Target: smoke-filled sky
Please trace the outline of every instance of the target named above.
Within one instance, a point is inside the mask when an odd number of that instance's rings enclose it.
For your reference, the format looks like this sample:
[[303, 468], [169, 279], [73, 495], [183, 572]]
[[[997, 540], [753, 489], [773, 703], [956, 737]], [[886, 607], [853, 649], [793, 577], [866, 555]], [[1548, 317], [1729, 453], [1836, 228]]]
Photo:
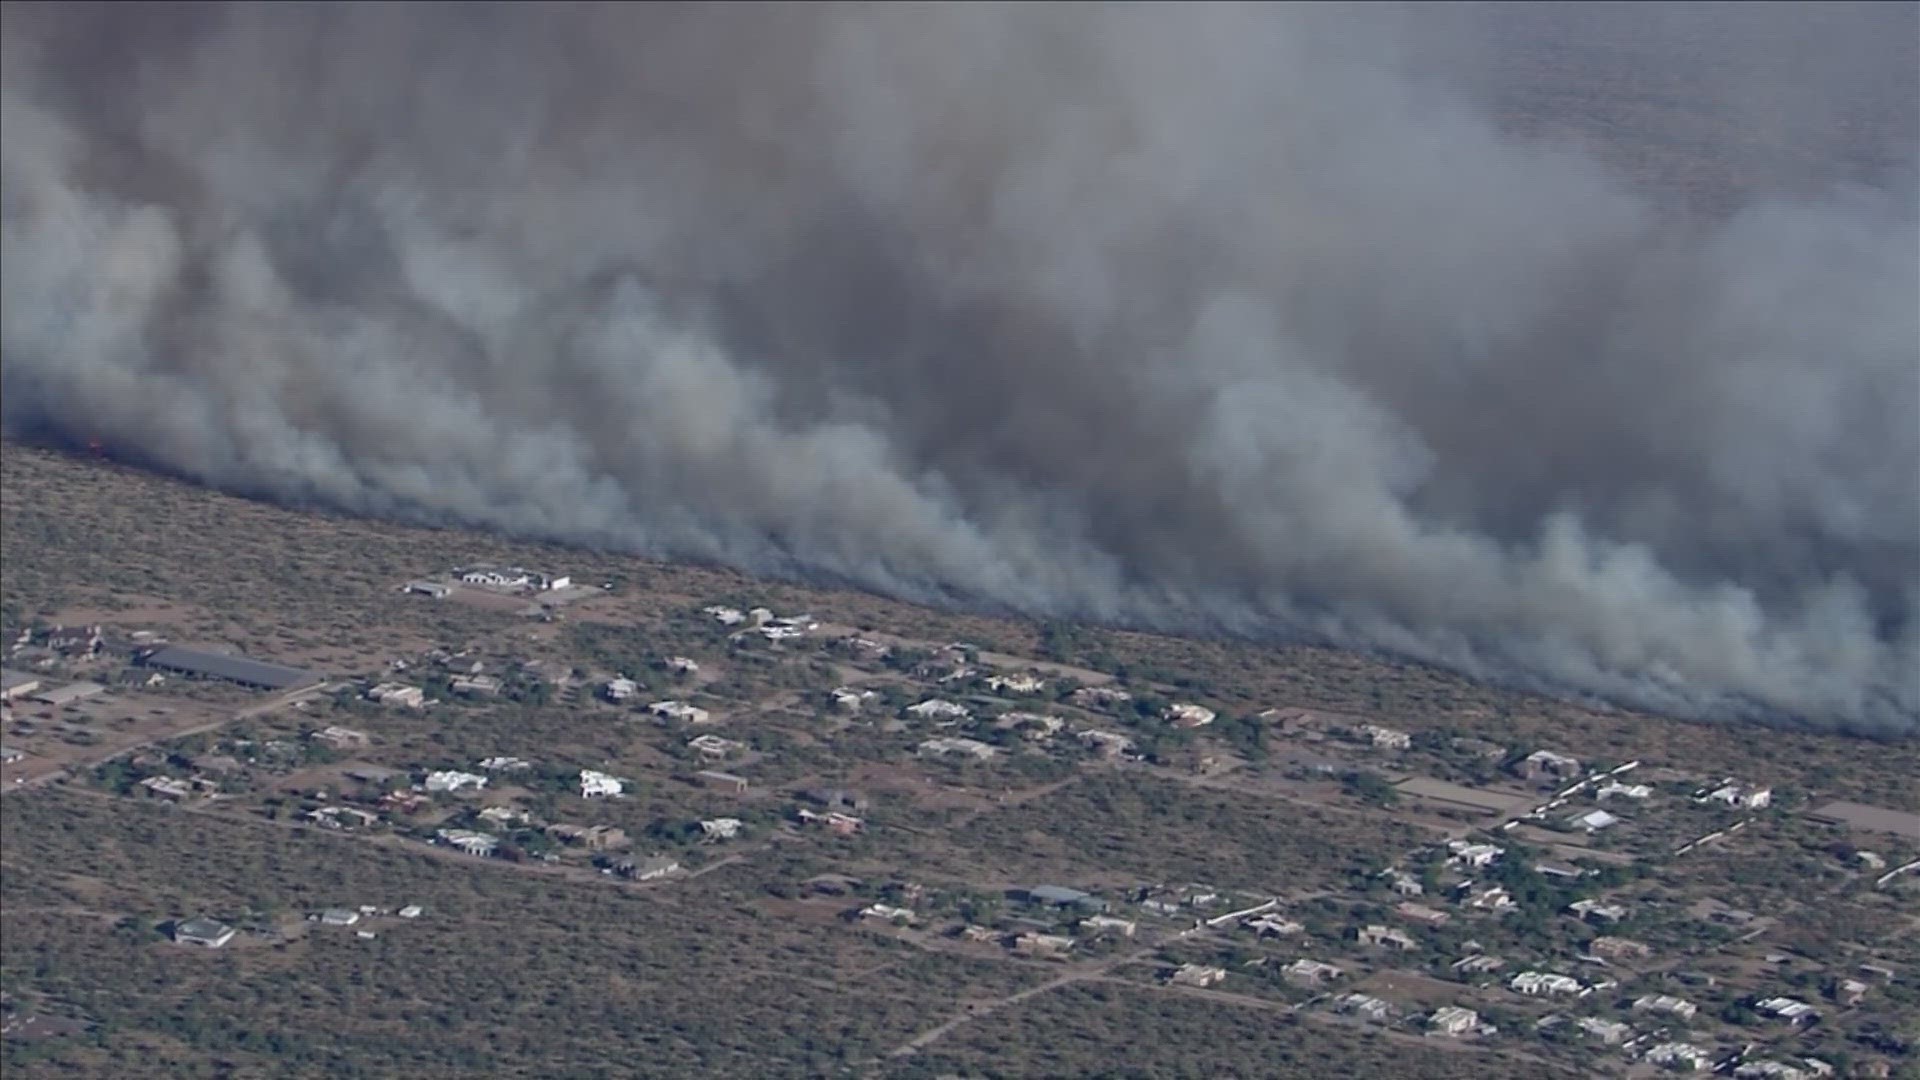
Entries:
[[128, 457], [240, 492], [842, 580], [895, 594], [1178, 629], [1307, 636], [1693, 715], [1763, 714], [1849, 730], [1920, 730], [1920, 232], [1916, 232], [1915, 5], [1344, 7], [1313, 5], [7, 5], [4, 11], [3, 417], [12, 436], [101, 439]]

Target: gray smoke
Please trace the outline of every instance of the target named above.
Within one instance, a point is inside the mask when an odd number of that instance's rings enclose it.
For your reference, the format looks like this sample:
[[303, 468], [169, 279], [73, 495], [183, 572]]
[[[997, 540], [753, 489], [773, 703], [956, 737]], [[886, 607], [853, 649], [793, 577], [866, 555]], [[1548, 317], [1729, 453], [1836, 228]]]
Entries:
[[[1914, 6], [1442, 7], [611, 5], [70, 6], [7, 5], [4, 17], [4, 422], [13, 436], [103, 440], [138, 460], [245, 493], [850, 581], [896, 595], [1173, 628], [1321, 638], [1693, 715], [1763, 715], [1861, 731], [1912, 732], [1920, 722], [1920, 268], [1913, 178]], [[1627, 108], [1615, 140], [1571, 121]]]

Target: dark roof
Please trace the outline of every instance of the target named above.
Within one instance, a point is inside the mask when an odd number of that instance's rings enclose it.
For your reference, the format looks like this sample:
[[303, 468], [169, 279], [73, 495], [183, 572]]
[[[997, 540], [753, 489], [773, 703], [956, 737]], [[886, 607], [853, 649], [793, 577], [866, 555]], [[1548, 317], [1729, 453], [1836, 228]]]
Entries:
[[319, 675], [300, 669], [224, 654], [173, 646], [157, 650], [146, 658], [145, 664], [202, 676], [224, 679], [245, 684], [275, 689], [288, 689], [321, 681]]

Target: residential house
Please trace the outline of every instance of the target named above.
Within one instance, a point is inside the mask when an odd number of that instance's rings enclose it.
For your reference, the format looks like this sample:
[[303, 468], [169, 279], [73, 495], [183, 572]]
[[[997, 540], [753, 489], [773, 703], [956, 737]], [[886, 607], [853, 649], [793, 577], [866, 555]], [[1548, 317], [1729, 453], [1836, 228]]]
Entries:
[[859, 690], [843, 686], [832, 691], [831, 698], [834, 708], [847, 713], [857, 713], [869, 702], [878, 698], [878, 694], [871, 690]]
[[1531, 996], [1569, 996], [1578, 995], [1584, 986], [1577, 980], [1565, 975], [1535, 971], [1528, 971], [1517, 974], [1509, 982], [1509, 987], [1517, 992]]
[[1282, 969], [1284, 976], [1294, 981], [1311, 985], [1318, 985], [1341, 977], [1344, 973], [1343, 969], [1335, 965], [1304, 958], [1300, 958], [1290, 963]]
[[1453, 840], [1448, 843], [1449, 852], [1453, 852], [1448, 861], [1452, 865], [1476, 869], [1487, 867], [1504, 855], [1505, 849], [1492, 844], [1482, 843], [1471, 843], [1461, 840]]
[[459, 677], [452, 680], [451, 687], [453, 692], [466, 696], [496, 696], [504, 689], [500, 678], [488, 675], [472, 675]]
[[1182, 965], [1169, 975], [1169, 982], [1176, 984], [1204, 988], [1217, 984], [1225, 979], [1227, 973], [1223, 968], [1187, 963]]
[[1355, 731], [1360, 740], [1370, 743], [1375, 749], [1390, 749], [1401, 750], [1410, 748], [1411, 738], [1407, 732], [1369, 723], [1360, 725]]
[[1253, 931], [1262, 937], [1272, 936], [1281, 937], [1297, 935], [1303, 933], [1305, 928], [1303, 924], [1286, 919], [1274, 912], [1267, 912], [1245, 920], [1242, 925], [1246, 928]]
[[748, 790], [749, 783], [745, 778], [732, 774], [715, 770], [703, 770], [695, 774], [697, 778], [703, 785], [742, 794]]
[[1347, 994], [1336, 1000], [1337, 1007], [1341, 1012], [1362, 1017], [1375, 1022], [1385, 1022], [1391, 1018], [1391, 1008], [1388, 1002], [1373, 996], [1357, 992]]
[[418, 687], [395, 682], [377, 684], [366, 693], [367, 698], [382, 705], [390, 707], [421, 708], [425, 703], [424, 691]]
[[1101, 910], [1105, 908], [1105, 902], [1084, 891], [1056, 885], [1042, 885], [1024, 890], [1020, 895], [1025, 901], [1056, 908], [1076, 908], [1086, 910]]
[[140, 782], [140, 786], [146, 789], [150, 794], [173, 801], [181, 801], [191, 796], [191, 786], [184, 781], [164, 776], [153, 776]]
[[1580, 1030], [1607, 1045], [1617, 1045], [1626, 1041], [1632, 1037], [1633, 1029], [1625, 1023], [1594, 1017], [1584, 1017], [1575, 1022]]
[[453, 590], [451, 586], [445, 583], [426, 580], [416, 580], [408, 582], [402, 587], [402, 591], [409, 594], [423, 595], [436, 599], [443, 599], [451, 595]]
[[1455, 962], [1450, 967], [1454, 972], [1467, 976], [1497, 971], [1505, 967], [1505, 961], [1493, 956], [1481, 954], [1468, 957]]
[[502, 756], [495, 756], [484, 759], [478, 763], [477, 767], [489, 772], [505, 772], [524, 771], [531, 768], [531, 763], [518, 757]]
[[1580, 769], [1580, 763], [1576, 758], [1547, 750], [1539, 750], [1530, 754], [1519, 763], [1518, 770], [1522, 776], [1531, 779], [1546, 775], [1565, 777], [1576, 775]]
[[735, 838], [745, 826], [740, 819], [728, 817], [714, 818], [699, 821], [704, 837], [711, 840], [722, 840]]
[[744, 749], [744, 744], [709, 733], [691, 738], [687, 745], [702, 755], [711, 758], [723, 758], [737, 750]]
[[1015, 951], [1026, 955], [1047, 956], [1054, 956], [1071, 949], [1075, 941], [1071, 937], [1034, 932], [1024, 932], [1015, 936], [1012, 946]]
[[795, 793], [800, 800], [832, 810], [842, 809], [851, 810], [865, 810], [869, 804], [865, 796], [859, 793], [842, 789], [804, 789]]
[[1864, 999], [1870, 988], [1865, 982], [1852, 979], [1843, 979], [1836, 984], [1834, 990], [1835, 1000], [1844, 1007], [1851, 1007], [1857, 1005]]
[[1646, 1059], [1649, 1063], [1665, 1068], [1680, 1071], [1701, 1071], [1711, 1068], [1712, 1056], [1708, 1050], [1692, 1044], [1680, 1042], [1665, 1042], [1652, 1047], [1646, 1054]]
[[424, 908], [416, 904], [410, 904], [400, 908], [396, 913], [398, 917], [405, 919], [416, 919], [420, 917], [424, 914]]
[[1138, 925], [1137, 921], [1103, 914], [1095, 914], [1087, 917], [1080, 922], [1081, 929], [1093, 933], [1097, 933], [1111, 930], [1125, 937], [1132, 937], [1137, 930]]
[[1195, 703], [1184, 702], [1171, 704], [1162, 715], [1177, 728], [1196, 728], [1213, 723], [1217, 716], [1215, 711]]
[[1644, 959], [1650, 955], [1652, 949], [1644, 943], [1631, 939], [1609, 936], [1600, 936], [1590, 942], [1588, 948], [1591, 955], [1611, 960], [1627, 960]]
[[915, 921], [915, 913], [909, 908], [879, 903], [875, 903], [859, 910], [859, 914], [863, 917], [885, 921], [909, 923]]
[[1428, 1025], [1430, 1029], [1448, 1036], [1457, 1036], [1474, 1031], [1480, 1024], [1479, 1016], [1475, 1011], [1457, 1006], [1443, 1006], [1429, 1016]]
[[440, 842], [470, 855], [481, 857], [491, 856], [499, 846], [498, 838], [489, 834], [470, 830], [454, 829], [442, 829], [437, 831], [436, 836]]
[[431, 771], [426, 777], [424, 783], [425, 790], [431, 793], [455, 793], [467, 788], [478, 790], [484, 788], [488, 782], [486, 777], [455, 770]]
[[711, 715], [708, 710], [675, 700], [667, 700], [654, 703], [648, 706], [648, 712], [659, 718], [684, 722], [692, 724], [703, 724], [709, 722]]
[[999, 730], [1022, 729], [1025, 738], [1039, 740], [1049, 738], [1064, 728], [1065, 722], [1062, 718], [1038, 713], [1019, 711], [1012, 711], [999, 716], [994, 722], [994, 727]]
[[1075, 690], [1070, 698], [1072, 703], [1083, 708], [1095, 709], [1116, 707], [1130, 703], [1134, 696], [1125, 690], [1106, 686], [1089, 686]]
[[703, 613], [712, 617], [723, 625], [730, 626], [737, 625], [745, 621], [746, 616], [739, 609], [715, 605], [703, 608]]
[[1616, 780], [1610, 780], [1595, 791], [1596, 799], [1603, 800], [1617, 796], [1635, 800], [1645, 800], [1651, 797], [1653, 790], [1649, 785], [1623, 783]]
[[970, 711], [964, 706], [940, 699], [929, 699], [904, 709], [906, 713], [921, 719], [965, 719], [971, 715]]
[[1430, 927], [1436, 927], [1444, 925], [1450, 921], [1450, 914], [1421, 904], [1409, 902], [1403, 902], [1395, 906], [1396, 914], [1409, 921]]
[[195, 945], [208, 948], [221, 948], [232, 940], [237, 933], [234, 928], [216, 920], [203, 917], [195, 917], [176, 923], [172, 931], [172, 940], [177, 943]]
[[315, 918], [324, 925], [344, 927], [353, 925], [359, 922], [361, 918], [361, 912], [348, 908], [330, 908], [322, 911]]
[[1396, 870], [1383, 871], [1383, 876], [1389, 876], [1391, 880], [1389, 886], [1394, 892], [1402, 896], [1411, 897], [1424, 895], [1424, 887], [1420, 881], [1407, 873]]
[[0, 764], [12, 764], [24, 760], [26, 756], [25, 752], [13, 747], [0, 747]]
[[991, 760], [999, 753], [998, 749], [990, 744], [967, 738], [942, 737], [927, 740], [919, 745], [918, 750], [922, 756], [944, 757], [950, 755], [968, 756], [981, 761]]
[[349, 750], [363, 748], [370, 744], [370, 737], [364, 732], [339, 726], [329, 726], [313, 733], [310, 737], [314, 740], [335, 750]]
[[1363, 945], [1382, 947], [1397, 951], [1410, 951], [1418, 947], [1416, 942], [1403, 931], [1379, 925], [1370, 925], [1360, 928], [1356, 933], [1356, 939]]
[[28, 697], [36, 692], [41, 687], [41, 680], [36, 676], [23, 672], [11, 670], [0, 671], [0, 700], [9, 701]]
[[1690, 1020], [1697, 1012], [1697, 1006], [1688, 1000], [1674, 996], [1661, 994], [1662, 995], [1644, 995], [1633, 1002], [1631, 1008], [1635, 1011], [1668, 1015]]
[[1701, 802], [1716, 801], [1736, 808], [1761, 809], [1771, 804], [1772, 790], [1766, 787], [1755, 787], [1729, 780], [1699, 798]]
[[527, 816], [524, 812], [508, 806], [493, 806], [480, 810], [476, 816], [483, 822], [497, 828], [506, 828], [519, 821], [525, 820]]
[[699, 673], [700, 665], [693, 659], [682, 656], [674, 656], [668, 658], [664, 663], [665, 668], [671, 673], [677, 675], [689, 676]]
[[1805, 1080], [1812, 1074], [1807, 1070], [1769, 1060], [1746, 1061], [1735, 1067], [1732, 1074], [1738, 1080]]
[[627, 701], [635, 695], [640, 688], [636, 681], [623, 676], [614, 678], [606, 683], [604, 687], [604, 695], [608, 701], [617, 703]]
[[567, 843], [580, 845], [589, 851], [601, 852], [621, 849], [629, 846], [630, 841], [624, 830], [618, 827], [600, 824], [584, 827], [562, 824], [548, 826], [547, 833]]
[[1628, 911], [1623, 905], [1613, 904], [1590, 898], [1572, 902], [1566, 910], [1590, 922], [1618, 922], [1626, 918]]
[[637, 881], [657, 880], [680, 870], [680, 864], [673, 858], [663, 855], [657, 855], [638, 862], [626, 859], [621, 863], [623, 875]]
[[991, 676], [985, 682], [990, 690], [1001, 693], [1028, 694], [1040, 694], [1045, 688], [1045, 682], [1035, 676], [1022, 674], [1007, 676]]
[[1595, 833], [1619, 823], [1620, 818], [1604, 810], [1596, 808], [1584, 812], [1575, 814], [1567, 818], [1565, 822], [1569, 828], [1579, 829], [1588, 833]]
[[621, 796], [625, 787], [623, 781], [607, 774], [592, 770], [580, 770], [578, 777], [582, 797], [589, 799]]
[[1077, 733], [1078, 738], [1086, 745], [1107, 757], [1116, 757], [1133, 753], [1135, 749], [1135, 743], [1131, 738], [1115, 733], [1085, 728]]
[[1504, 912], [1516, 909], [1517, 903], [1504, 887], [1492, 886], [1470, 894], [1465, 902], [1466, 906], [1474, 909]]
[[830, 831], [843, 836], [851, 836], [863, 831], [864, 823], [862, 818], [836, 811], [830, 811], [824, 817], [825, 824]]
[[1755, 1002], [1754, 1008], [1759, 1014], [1798, 1025], [1809, 1025], [1819, 1020], [1819, 1013], [1809, 1004], [1792, 998], [1784, 997], [1774, 997]]

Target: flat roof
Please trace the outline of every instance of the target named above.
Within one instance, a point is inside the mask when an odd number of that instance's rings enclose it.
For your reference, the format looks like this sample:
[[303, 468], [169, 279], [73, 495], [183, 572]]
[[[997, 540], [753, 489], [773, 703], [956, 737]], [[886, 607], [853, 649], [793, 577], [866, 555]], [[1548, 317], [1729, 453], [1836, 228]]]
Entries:
[[80, 681], [56, 688], [42, 691], [34, 695], [33, 700], [48, 704], [59, 705], [93, 696], [105, 691], [106, 687], [96, 683], [85, 681]]
[[37, 685], [40, 681], [38, 677], [30, 674], [10, 669], [0, 669], [0, 690], [10, 691], [18, 687], [25, 686], [30, 684]]
[[1817, 820], [1843, 824], [1861, 830], [1893, 833], [1908, 838], [1920, 837], [1920, 814], [1889, 809], [1845, 801], [1835, 801], [1808, 811], [1808, 815]]
[[1503, 812], [1524, 807], [1533, 801], [1533, 796], [1496, 790], [1475, 788], [1427, 777], [1415, 777], [1394, 785], [1398, 791], [1421, 798], [1489, 812]]
[[275, 689], [288, 689], [318, 682], [322, 679], [318, 674], [300, 669], [226, 654], [173, 646], [160, 649], [146, 658], [145, 664], [152, 666]]

